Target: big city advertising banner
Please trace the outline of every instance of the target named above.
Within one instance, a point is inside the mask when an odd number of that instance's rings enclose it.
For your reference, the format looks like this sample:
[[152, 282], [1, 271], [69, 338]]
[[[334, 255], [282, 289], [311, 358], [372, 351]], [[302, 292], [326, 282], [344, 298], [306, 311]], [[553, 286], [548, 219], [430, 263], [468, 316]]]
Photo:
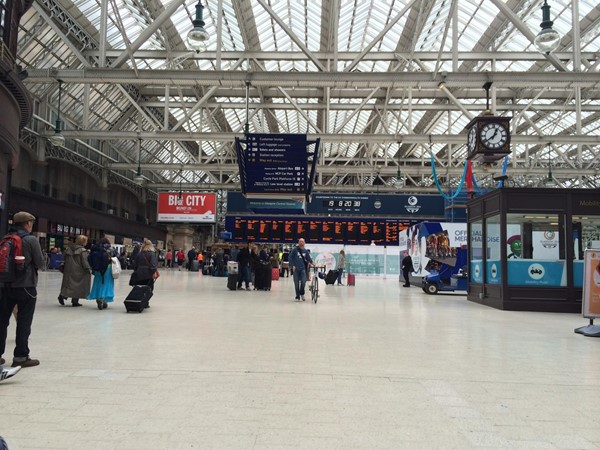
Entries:
[[216, 222], [216, 194], [212, 193], [170, 193], [159, 193], [158, 204], [158, 222], [174, 222], [197, 223], [212, 223]]

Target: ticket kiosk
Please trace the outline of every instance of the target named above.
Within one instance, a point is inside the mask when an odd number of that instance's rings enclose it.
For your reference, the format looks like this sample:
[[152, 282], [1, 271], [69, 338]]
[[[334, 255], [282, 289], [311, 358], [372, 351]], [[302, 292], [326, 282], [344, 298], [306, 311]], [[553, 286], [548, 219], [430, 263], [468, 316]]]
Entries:
[[588, 248], [600, 248], [600, 189], [502, 188], [471, 200], [467, 205], [468, 224], [469, 272], [468, 300], [501, 309], [514, 310], [581, 313], [584, 250]]

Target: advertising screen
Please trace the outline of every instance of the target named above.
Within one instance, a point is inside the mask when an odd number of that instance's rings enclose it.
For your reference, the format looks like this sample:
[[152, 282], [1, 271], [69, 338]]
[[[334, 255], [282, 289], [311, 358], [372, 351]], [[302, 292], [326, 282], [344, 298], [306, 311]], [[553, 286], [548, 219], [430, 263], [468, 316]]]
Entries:
[[204, 223], [216, 223], [216, 194], [212, 193], [164, 193], [162, 192], [158, 194], [158, 201], [157, 222]]

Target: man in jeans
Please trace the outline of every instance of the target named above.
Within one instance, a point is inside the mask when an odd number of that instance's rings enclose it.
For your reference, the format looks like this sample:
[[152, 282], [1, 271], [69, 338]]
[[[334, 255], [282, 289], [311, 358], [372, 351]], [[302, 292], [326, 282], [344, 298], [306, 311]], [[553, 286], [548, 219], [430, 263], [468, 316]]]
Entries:
[[28, 339], [30, 334], [36, 303], [37, 295], [38, 269], [44, 267], [44, 260], [38, 239], [30, 234], [36, 217], [27, 212], [17, 212], [12, 219], [14, 224], [8, 232], [18, 234], [22, 240], [22, 251], [25, 259], [23, 272], [19, 274], [16, 280], [3, 286], [0, 304], [0, 365], [6, 361], [1, 357], [5, 352], [8, 325], [14, 307], [18, 305], [16, 335], [16, 343], [12, 366], [30, 367], [39, 365], [39, 360], [31, 359], [29, 355]]
[[309, 267], [314, 265], [309, 253], [305, 248], [305, 239], [300, 238], [296, 247], [290, 252], [289, 259], [289, 263], [294, 269], [293, 276], [295, 291], [295, 301], [305, 301], [305, 286], [307, 279], [307, 271]]

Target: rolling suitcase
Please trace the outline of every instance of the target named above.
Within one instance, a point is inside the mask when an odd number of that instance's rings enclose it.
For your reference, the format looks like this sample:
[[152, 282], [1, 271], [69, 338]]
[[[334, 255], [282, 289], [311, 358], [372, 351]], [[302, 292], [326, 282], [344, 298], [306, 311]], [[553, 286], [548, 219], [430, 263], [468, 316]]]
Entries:
[[199, 261], [197, 260], [192, 260], [191, 263], [191, 271], [194, 272], [198, 272], [199, 270]]
[[236, 290], [237, 288], [238, 276], [237, 272], [236, 274], [231, 274], [231, 272], [228, 276], [227, 283], [227, 288], [230, 290]]
[[271, 279], [272, 269], [270, 263], [258, 263], [255, 269], [255, 279], [254, 286], [256, 290], [271, 290]]
[[127, 312], [134, 311], [141, 313], [144, 309], [149, 307], [149, 301], [153, 295], [151, 287], [142, 285], [135, 285], [132, 289], [126, 298], [124, 302]]
[[279, 268], [272, 268], [271, 279], [276, 281], [279, 280], [280, 274]]
[[339, 272], [338, 270], [329, 270], [325, 278], [325, 283], [328, 285], [332, 285], [336, 282]]
[[348, 274], [347, 277], [347, 285], [350, 286], [355, 286], [355, 275], [353, 274]]

